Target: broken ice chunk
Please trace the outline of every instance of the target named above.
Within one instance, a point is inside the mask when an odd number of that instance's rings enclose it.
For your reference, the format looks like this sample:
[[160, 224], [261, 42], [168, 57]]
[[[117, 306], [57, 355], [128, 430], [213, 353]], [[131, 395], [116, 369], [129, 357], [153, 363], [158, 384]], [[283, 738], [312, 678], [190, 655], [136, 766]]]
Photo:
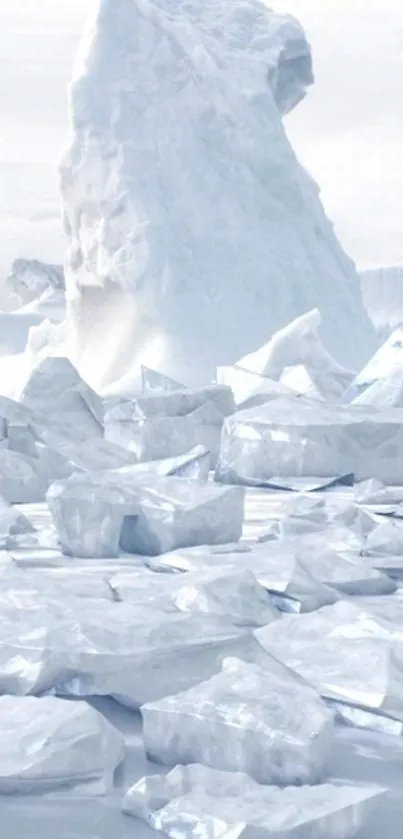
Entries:
[[31, 793], [41, 793], [62, 787], [98, 782], [100, 794], [105, 793], [111, 789], [115, 770], [124, 758], [124, 741], [122, 735], [98, 712], [86, 703], [74, 703], [52, 697], [33, 698], [29, 697], [1, 696], [0, 701], [0, 794]]
[[316, 687], [323, 697], [333, 704], [344, 719], [354, 725], [401, 735], [403, 728], [403, 633], [402, 626], [372, 614], [366, 603], [365, 611], [357, 604], [342, 601], [335, 605], [324, 608], [313, 614], [296, 618], [290, 615], [275, 623], [255, 631], [255, 635], [266, 650]]
[[238, 487], [221, 487], [216, 484], [176, 477], [163, 477], [156, 475], [138, 475], [136, 480], [117, 485], [113, 476], [110, 483], [105, 472], [101, 479], [90, 475], [73, 475], [69, 480], [53, 483], [47, 494], [47, 499], [64, 551], [72, 556], [91, 557], [116, 557], [120, 547], [130, 553], [154, 556], [176, 548], [206, 543], [219, 544], [238, 540], [241, 536], [244, 510], [244, 490]]
[[120, 600], [135, 603], [149, 602], [154, 600], [157, 604], [167, 603], [181, 611], [196, 614], [218, 615], [239, 626], [263, 626], [280, 617], [279, 613], [272, 605], [268, 593], [261, 587], [252, 573], [247, 570], [233, 568], [228, 570], [217, 565], [216, 569], [183, 575], [159, 575], [125, 571], [120, 572], [110, 579], [110, 585]]
[[20, 394], [20, 400], [22, 404], [46, 416], [49, 425], [56, 424], [74, 426], [76, 433], [82, 439], [93, 436], [102, 437], [103, 413], [103, 407], [102, 400], [97, 395], [82, 379], [75, 368], [67, 358], [51, 356], [43, 359], [35, 366]]
[[235, 658], [223, 661], [222, 672], [188, 691], [166, 697], [155, 703], [149, 703], [142, 707], [144, 744], [150, 759], [166, 764], [199, 762], [214, 768], [245, 772], [260, 783], [286, 785], [318, 782], [323, 775], [334, 732], [334, 716], [313, 688], [303, 682], [274, 659], [268, 659], [262, 667]]
[[260, 785], [243, 773], [222, 771], [195, 764], [187, 766], [177, 766], [166, 775], [153, 775], [144, 777], [127, 792], [123, 804], [123, 812], [145, 821], [171, 839], [225, 839], [252, 839], [258, 835], [260, 839], [325, 839], [350, 839], [367, 821], [378, 800], [387, 791], [380, 787], [326, 784], [311, 786], [281, 788]]
[[147, 564], [155, 571], [187, 572], [192, 570], [199, 573], [215, 569], [218, 565], [229, 574], [245, 569], [253, 573], [260, 585], [270, 593], [271, 600], [278, 610], [289, 612], [309, 612], [338, 600], [337, 593], [312, 575], [307, 566], [300, 561], [296, 552], [275, 542], [251, 547], [245, 546], [243, 550], [232, 550], [220, 556], [208, 545], [167, 553], [156, 559], [147, 560]]

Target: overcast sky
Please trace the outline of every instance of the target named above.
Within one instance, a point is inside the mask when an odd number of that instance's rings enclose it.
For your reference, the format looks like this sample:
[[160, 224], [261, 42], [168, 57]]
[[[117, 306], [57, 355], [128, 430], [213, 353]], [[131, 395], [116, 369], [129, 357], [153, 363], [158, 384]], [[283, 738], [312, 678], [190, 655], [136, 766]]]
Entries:
[[[272, 0], [273, 8], [294, 13], [304, 24], [313, 48], [316, 82], [306, 99], [287, 120], [287, 129], [299, 157], [321, 185], [324, 203], [346, 248], [360, 265], [403, 262], [403, 247], [401, 197], [403, 193], [403, 0]], [[57, 189], [56, 166], [66, 132], [65, 90], [77, 41], [90, 0], [0, 0], [0, 51], [3, 71], [0, 75], [0, 269], [2, 273], [15, 254], [59, 260], [62, 249]]]

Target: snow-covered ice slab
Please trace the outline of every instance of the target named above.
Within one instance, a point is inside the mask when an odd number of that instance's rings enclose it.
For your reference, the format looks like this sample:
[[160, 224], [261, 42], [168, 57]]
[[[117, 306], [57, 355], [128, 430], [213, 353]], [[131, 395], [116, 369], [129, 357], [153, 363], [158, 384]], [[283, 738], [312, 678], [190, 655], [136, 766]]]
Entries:
[[257, 581], [253, 574], [245, 568], [222, 568], [218, 562], [216, 569], [180, 575], [165, 575], [127, 571], [122, 571], [110, 578], [109, 583], [117, 598], [123, 602], [159, 604], [174, 607], [183, 613], [217, 615], [239, 626], [263, 626], [280, 617], [279, 613], [273, 606], [267, 592]]
[[166, 697], [155, 703], [149, 703], [142, 707], [143, 733], [146, 752], [150, 758], [164, 764], [186, 763], [200, 763], [219, 769], [244, 772], [260, 783], [288, 785], [319, 782], [323, 777], [334, 734], [334, 714], [319, 697], [315, 690], [298, 679], [277, 661], [268, 659], [265, 669], [235, 658], [223, 661], [222, 672], [186, 692]]
[[47, 499], [64, 551], [74, 556], [114, 557], [118, 555], [119, 546], [130, 553], [154, 556], [179, 548], [207, 543], [220, 544], [237, 541], [241, 537], [244, 514], [244, 490], [239, 487], [225, 487], [212, 483], [183, 478], [140, 474], [131, 485], [127, 482], [117, 485], [113, 476], [110, 484], [105, 473], [100, 480], [94, 475], [74, 475], [66, 481], [54, 482], [47, 494]]
[[114, 772], [124, 757], [124, 741], [122, 735], [97, 711], [84, 702], [74, 703], [51, 697], [28, 697], [0, 696], [0, 794], [27, 794], [42, 793], [64, 787], [86, 785], [101, 794], [105, 794], [112, 789]]
[[371, 476], [390, 484], [400, 484], [402, 479], [400, 465], [403, 455], [403, 412], [396, 410], [385, 411], [353, 406], [333, 406], [304, 399], [278, 398], [258, 407], [236, 413], [224, 421], [221, 448], [217, 469], [217, 478], [221, 481], [263, 486], [270, 483], [273, 476], [292, 477], [318, 476], [324, 478], [354, 474], [358, 481]]
[[217, 770], [201, 765], [194, 764], [186, 766], [176, 766], [168, 775], [150, 775], [143, 778], [126, 792], [123, 804], [123, 812], [142, 820], [171, 839], [225, 839], [298, 839], [350, 839], [367, 823], [380, 797], [387, 791], [379, 787], [327, 783], [315, 786], [281, 788], [258, 784], [245, 774]]
[[147, 564], [155, 571], [187, 572], [192, 571], [199, 573], [220, 568], [228, 573], [237, 572], [241, 569], [246, 569], [253, 573], [261, 586], [269, 592], [272, 601], [279, 610], [289, 612], [309, 612], [337, 601], [338, 596], [334, 589], [328, 587], [315, 578], [304, 564], [300, 562], [295, 551], [288, 550], [283, 552], [274, 545], [266, 546], [245, 547], [244, 551], [230, 550], [225, 554], [219, 554], [207, 545], [192, 549], [171, 552], [155, 559], [147, 560]]
[[290, 615], [276, 623], [255, 631], [255, 635], [266, 650], [309, 682], [335, 707], [342, 718], [353, 725], [399, 735], [403, 734], [403, 633], [401, 625], [385, 620], [354, 603], [341, 602], [312, 614], [296, 618]]
[[70, 142], [62, 166], [62, 191], [66, 230], [69, 241], [66, 269], [68, 307], [72, 322], [71, 349], [82, 373], [99, 390], [144, 364], [186, 384], [190, 374], [195, 384], [213, 380], [218, 365], [227, 365], [261, 345], [274, 330], [313, 306], [320, 307], [327, 344], [338, 359], [351, 361], [358, 367], [375, 345], [375, 333], [362, 301], [359, 279], [350, 260], [345, 256], [323, 211], [316, 184], [298, 164], [282, 125], [282, 114], [299, 101], [312, 80], [310, 50], [302, 29], [293, 18], [272, 13], [262, 1], [248, 0], [243, 6], [228, 0], [219, 4], [161, 0], [149, 3], [106, 0], [95, 5], [95, 13], [80, 48], [70, 90]]

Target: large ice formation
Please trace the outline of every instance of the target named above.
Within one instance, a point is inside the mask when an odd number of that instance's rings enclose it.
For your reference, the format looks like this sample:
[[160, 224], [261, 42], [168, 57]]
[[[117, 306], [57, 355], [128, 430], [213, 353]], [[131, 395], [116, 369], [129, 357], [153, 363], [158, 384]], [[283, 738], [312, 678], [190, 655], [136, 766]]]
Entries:
[[280, 117], [301, 99], [312, 80], [310, 49], [300, 26], [293, 18], [272, 13], [261, 0], [191, 3], [183, 0], [99, 0], [79, 50], [70, 91], [70, 141], [60, 170], [65, 224], [69, 243], [65, 269], [72, 359], [95, 388], [135, 377], [142, 363], [189, 385], [213, 380], [217, 365], [227, 365], [265, 343], [271, 333], [302, 313], [318, 306], [323, 317], [321, 332], [338, 361], [358, 368], [375, 346], [375, 332], [362, 303], [359, 278], [337, 240], [321, 205], [317, 186], [298, 163], [284, 131]]

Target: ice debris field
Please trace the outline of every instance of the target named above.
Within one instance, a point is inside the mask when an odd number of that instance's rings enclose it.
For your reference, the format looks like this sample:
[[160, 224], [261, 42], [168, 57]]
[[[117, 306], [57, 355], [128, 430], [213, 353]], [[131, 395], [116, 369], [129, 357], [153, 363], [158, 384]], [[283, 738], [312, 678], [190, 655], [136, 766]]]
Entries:
[[0, 317], [0, 812], [2, 837], [24, 839], [130, 839], [350, 839], [400, 839], [403, 815], [403, 331], [398, 323], [380, 347], [362, 299], [359, 277], [335, 238], [314, 184], [297, 163], [280, 118], [301, 99], [312, 80], [310, 48], [297, 21], [273, 14], [261, 3], [102, 0], [82, 42], [70, 91], [71, 134], [62, 165], [62, 196], [68, 247], [65, 267], [17, 259], [7, 280], [20, 305]]

